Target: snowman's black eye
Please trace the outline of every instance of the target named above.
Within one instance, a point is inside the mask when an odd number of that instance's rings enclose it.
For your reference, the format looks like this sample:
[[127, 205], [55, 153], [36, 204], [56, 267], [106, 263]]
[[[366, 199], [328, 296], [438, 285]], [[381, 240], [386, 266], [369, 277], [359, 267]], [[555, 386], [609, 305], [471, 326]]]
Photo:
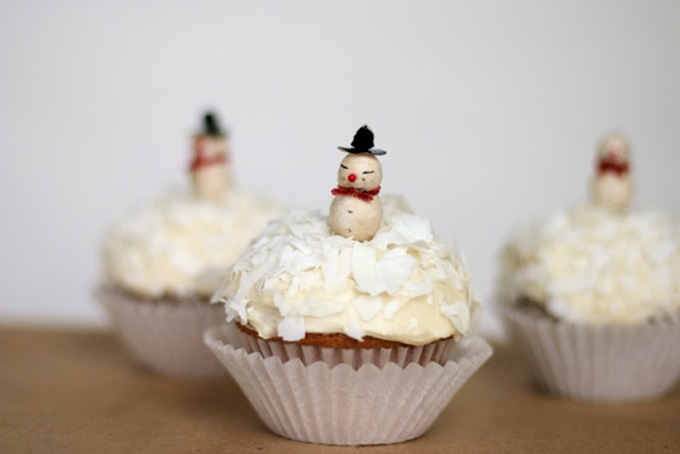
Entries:
[[375, 172], [373, 171], [365, 171], [361, 172], [365, 175], [368, 174], [372, 174]]
[[340, 167], [344, 169], [348, 169], [348, 167], [343, 164], [340, 164]]

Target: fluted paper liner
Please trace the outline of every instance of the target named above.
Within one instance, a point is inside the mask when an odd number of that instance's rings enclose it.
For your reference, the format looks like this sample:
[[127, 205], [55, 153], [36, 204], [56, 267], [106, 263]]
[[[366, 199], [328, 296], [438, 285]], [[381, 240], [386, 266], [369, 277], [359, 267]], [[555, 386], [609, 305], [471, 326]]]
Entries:
[[147, 367], [160, 374], [182, 377], [211, 378], [228, 376], [226, 370], [206, 347], [202, 339], [205, 330], [221, 323], [225, 323], [225, 313], [222, 305], [212, 305], [206, 302], [196, 301], [168, 301], [150, 302], [137, 299], [113, 288], [102, 286], [95, 291], [97, 298], [107, 310], [120, 338], [137, 360]]
[[520, 308], [504, 308], [503, 313], [513, 338], [524, 352], [537, 384], [549, 392], [578, 399], [605, 401], [626, 401], [655, 399], [671, 389], [680, 376], [680, 356], [677, 351], [680, 344], [680, 325], [674, 320], [660, 320], [632, 326], [601, 326], [558, 322], [544, 315]]
[[453, 338], [444, 339], [421, 346], [397, 346], [390, 348], [336, 348], [307, 345], [265, 339], [237, 330], [240, 340], [240, 344], [249, 352], [258, 352], [265, 357], [276, 356], [283, 362], [296, 358], [300, 359], [304, 365], [309, 365], [317, 361], [322, 361], [331, 366], [343, 363], [349, 364], [357, 370], [363, 364], [372, 363], [382, 368], [386, 363], [391, 362], [403, 367], [412, 362], [424, 365], [430, 362], [445, 363], [449, 353], [455, 344]]
[[423, 434], [466, 380], [490, 357], [492, 350], [484, 340], [477, 337], [457, 342], [443, 366], [433, 361], [425, 366], [413, 363], [403, 367], [388, 361], [382, 368], [370, 362], [356, 369], [350, 364], [343, 363], [332, 366], [322, 361], [317, 361], [307, 365], [297, 358], [284, 362], [277, 356], [264, 357], [258, 352], [249, 352], [243, 347], [235, 326], [231, 324], [210, 329], [205, 334], [205, 342], [228, 369], [265, 424], [274, 432], [285, 437], [305, 442], [346, 445], [361, 445], [395, 443], [413, 439]]

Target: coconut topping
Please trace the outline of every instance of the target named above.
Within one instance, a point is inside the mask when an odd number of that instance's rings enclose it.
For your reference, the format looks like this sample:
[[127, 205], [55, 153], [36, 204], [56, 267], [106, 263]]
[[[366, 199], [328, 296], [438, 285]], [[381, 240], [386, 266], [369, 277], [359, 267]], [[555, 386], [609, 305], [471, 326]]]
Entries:
[[680, 226], [674, 219], [660, 213], [650, 212], [632, 212], [622, 215], [587, 204], [551, 216], [541, 221], [522, 227], [515, 233], [502, 253], [499, 287], [501, 302], [512, 303], [523, 299], [544, 305], [548, 312], [558, 318], [571, 322], [626, 324], [641, 322], [666, 314], [675, 315], [680, 309]]
[[380, 228], [372, 239], [362, 242], [331, 233], [328, 218], [317, 211], [295, 211], [268, 224], [261, 237], [253, 242], [229, 271], [223, 285], [212, 300], [226, 302], [227, 321], [235, 319], [254, 328], [262, 338], [281, 337], [289, 342], [302, 339], [306, 333], [342, 333], [357, 339], [370, 336], [419, 346], [445, 337], [465, 335], [469, 331], [471, 314], [475, 306], [468, 272], [462, 262], [433, 233], [429, 223], [411, 212], [402, 199], [394, 196], [384, 196], [385, 214]]
[[219, 285], [220, 279], [250, 241], [279, 210], [272, 203], [234, 186], [221, 200], [208, 200], [193, 195], [187, 190], [174, 190], [148, 206], [142, 207], [112, 225], [105, 238], [103, 256], [105, 273], [107, 280], [143, 297], [196, 295], [206, 297], [211, 296]]

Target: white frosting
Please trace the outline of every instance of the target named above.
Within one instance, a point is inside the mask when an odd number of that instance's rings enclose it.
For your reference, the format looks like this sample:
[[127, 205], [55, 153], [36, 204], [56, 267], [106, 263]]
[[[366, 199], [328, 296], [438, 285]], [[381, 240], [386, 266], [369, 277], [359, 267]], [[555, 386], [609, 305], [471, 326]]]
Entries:
[[465, 267], [434, 234], [429, 223], [411, 213], [401, 198], [385, 196], [383, 224], [371, 241], [361, 242], [331, 234], [327, 218], [318, 212], [300, 211], [292, 212], [268, 225], [260, 238], [254, 241], [230, 270], [221, 289], [215, 295], [214, 300], [225, 302], [228, 322], [235, 318], [255, 329], [262, 338], [281, 336], [284, 340], [295, 341], [304, 337], [306, 333], [342, 333], [357, 339], [368, 336], [420, 346], [443, 338], [465, 335], [470, 327], [471, 312], [475, 306], [469, 276]]
[[201, 199], [194, 196], [187, 191], [175, 190], [148, 206], [142, 207], [112, 225], [105, 238], [103, 255], [105, 275], [109, 281], [144, 297], [195, 295], [210, 297], [219, 285], [220, 279], [248, 244], [262, 229], [268, 220], [281, 213], [272, 203], [234, 186], [225, 199], [219, 202]]
[[548, 312], [563, 320], [573, 322], [624, 324], [640, 322], [665, 314], [675, 315], [680, 309], [680, 225], [670, 217], [655, 212], [632, 212], [626, 215], [616, 215], [589, 205], [583, 205], [551, 216], [543, 221], [519, 229], [505, 248], [502, 254], [499, 288], [501, 302], [511, 303], [523, 297], [544, 305]]

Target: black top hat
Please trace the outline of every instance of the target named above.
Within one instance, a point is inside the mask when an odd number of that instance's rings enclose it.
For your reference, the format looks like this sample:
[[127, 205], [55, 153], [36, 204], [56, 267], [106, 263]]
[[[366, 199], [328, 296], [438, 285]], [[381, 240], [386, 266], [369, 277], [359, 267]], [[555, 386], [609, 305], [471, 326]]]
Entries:
[[369, 153], [376, 156], [384, 155], [388, 152], [384, 150], [374, 148], [374, 135], [370, 128], [366, 125], [361, 126], [355, 134], [350, 148], [346, 147], [338, 147], [339, 150], [355, 154], [362, 153]]
[[203, 123], [203, 131], [200, 133], [209, 136], [218, 137], [222, 137], [226, 135], [224, 131], [220, 127], [218, 119], [214, 112], [209, 111], [204, 114]]

